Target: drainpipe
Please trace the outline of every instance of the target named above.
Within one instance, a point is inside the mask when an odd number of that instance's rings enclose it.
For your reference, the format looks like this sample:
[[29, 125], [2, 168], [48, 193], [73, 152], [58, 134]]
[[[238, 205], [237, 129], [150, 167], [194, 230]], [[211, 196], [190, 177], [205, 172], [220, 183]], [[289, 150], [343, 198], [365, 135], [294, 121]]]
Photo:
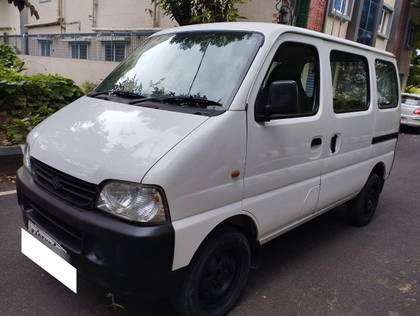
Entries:
[[159, 26], [158, 13], [157, 11], [158, 9], [157, 1], [154, 1], [153, 18], [153, 28], [155, 28]]
[[64, 22], [63, 9], [63, 0], [59, 0], [58, 3], [58, 19], [60, 26], [60, 32], [62, 33], [65, 28]]
[[328, 17], [328, 11], [329, 5], [329, 1], [325, 1], [324, 14], [324, 16], [322, 26], [322, 32], [327, 33], [325, 27], [326, 29], [326, 21]]
[[93, 0], [93, 4], [92, 19], [92, 28], [96, 28], [97, 26], [97, 21], [98, 7], [99, 5], [98, 0]]
[[334, 3], [332, 3], [333, 17], [332, 25], [331, 30], [330, 36], [331, 35], [333, 36], [335, 24], [336, 20], [337, 14], [336, 10], [334, 10]]

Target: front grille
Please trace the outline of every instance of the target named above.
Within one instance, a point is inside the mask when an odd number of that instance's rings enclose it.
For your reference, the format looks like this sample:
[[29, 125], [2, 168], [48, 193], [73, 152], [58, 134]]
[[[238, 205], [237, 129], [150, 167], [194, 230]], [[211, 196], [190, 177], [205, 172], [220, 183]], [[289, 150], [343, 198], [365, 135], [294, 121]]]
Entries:
[[83, 208], [93, 208], [98, 190], [98, 186], [81, 180], [57, 170], [45, 164], [34, 158], [31, 158], [31, 168], [34, 176], [35, 182], [46, 190], [56, 195], [62, 199], [70, 203]]
[[26, 203], [30, 210], [27, 214], [29, 219], [41, 228], [47, 232], [54, 238], [62, 244], [67, 248], [73, 252], [77, 253], [81, 253], [82, 243], [82, 239], [83, 237], [81, 231], [69, 225], [45, 210], [40, 207], [28, 199], [26, 199]]

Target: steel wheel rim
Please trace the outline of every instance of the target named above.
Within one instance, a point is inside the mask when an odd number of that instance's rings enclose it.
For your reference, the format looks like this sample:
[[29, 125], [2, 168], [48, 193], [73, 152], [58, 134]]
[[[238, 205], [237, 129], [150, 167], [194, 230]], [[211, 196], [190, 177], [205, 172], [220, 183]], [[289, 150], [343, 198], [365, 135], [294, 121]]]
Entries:
[[199, 283], [199, 291], [198, 295], [201, 306], [206, 309], [211, 309], [217, 306], [228, 298], [230, 293], [237, 282], [240, 268], [238, 260], [238, 256], [233, 249], [225, 249], [220, 247], [211, 254], [203, 268]]

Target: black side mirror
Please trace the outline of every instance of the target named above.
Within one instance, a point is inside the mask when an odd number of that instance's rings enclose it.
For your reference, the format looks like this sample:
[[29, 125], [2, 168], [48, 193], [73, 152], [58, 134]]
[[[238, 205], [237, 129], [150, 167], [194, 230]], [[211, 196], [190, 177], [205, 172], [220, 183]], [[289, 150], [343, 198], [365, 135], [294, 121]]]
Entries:
[[282, 81], [275, 81], [270, 84], [268, 96], [268, 105], [262, 105], [263, 108], [259, 110], [256, 116], [257, 121], [270, 121], [271, 119], [275, 119], [290, 116], [298, 113], [298, 90], [297, 85], [295, 81], [287, 80]]

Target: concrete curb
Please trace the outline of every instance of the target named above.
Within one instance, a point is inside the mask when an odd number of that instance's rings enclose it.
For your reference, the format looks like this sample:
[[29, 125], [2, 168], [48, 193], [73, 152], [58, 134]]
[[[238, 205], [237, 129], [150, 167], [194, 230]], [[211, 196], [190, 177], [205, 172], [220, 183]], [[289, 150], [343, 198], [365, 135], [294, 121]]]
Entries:
[[12, 146], [0, 146], [0, 157], [9, 156], [21, 156], [23, 153], [23, 146], [25, 145], [16, 145]]

